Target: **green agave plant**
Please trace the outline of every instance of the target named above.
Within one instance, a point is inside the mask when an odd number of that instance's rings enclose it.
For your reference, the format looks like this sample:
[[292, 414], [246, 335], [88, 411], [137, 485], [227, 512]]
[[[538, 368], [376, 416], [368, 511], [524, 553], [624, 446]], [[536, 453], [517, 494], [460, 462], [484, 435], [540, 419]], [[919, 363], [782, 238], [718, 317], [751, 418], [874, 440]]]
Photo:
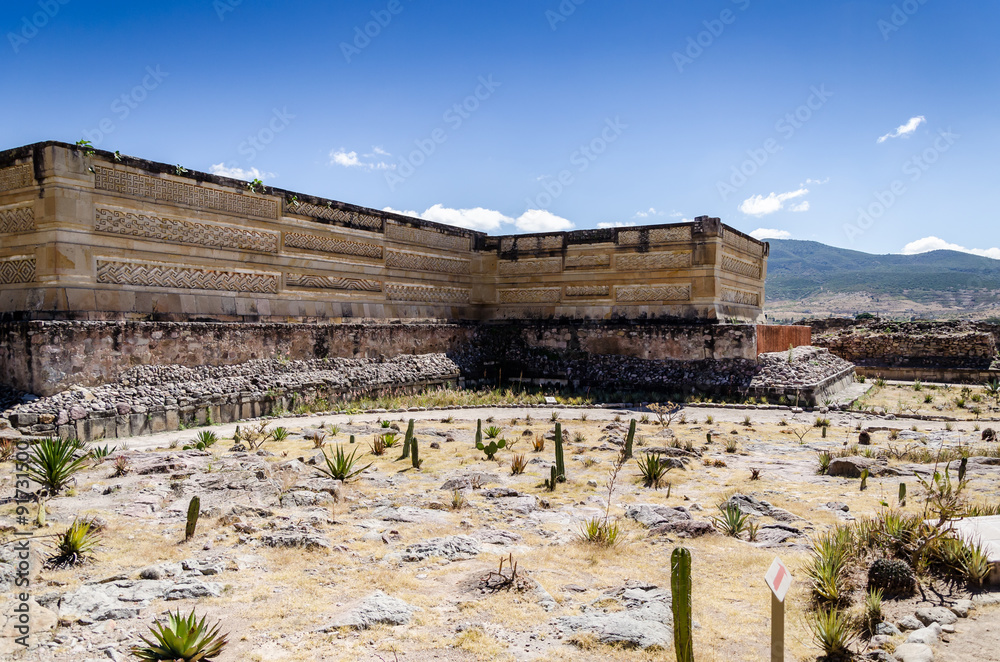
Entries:
[[39, 442], [32, 447], [27, 464], [27, 475], [34, 481], [42, 485], [51, 495], [55, 495], [62, 491], [72, 478], [74, 474], [84, 467], [88, 458], [86, 455], [75, 459], [74, 454], [79, 448], [79, 442], [71, 439], [56, 439], [48, 438]]
[[719, 506], [720, 515], [712, 518], [713, 523], [724, 535], [739, 538], [742, 533], [747, 530], [749, 518], [749, 516], [743, 513], [737, 505], [731, 504], [723, 504]]
[[91, 520], [75, 520], [62, 535], [58, 536], [55, 546], [55, 553], [46, 559], [45, 566], [49, 568], [57, 568], [82, 564], [89, 560], [99, 540], [99, 536]]
[[315, 468], [322, 474], [327, 477], [345, 482], [359, 474], [366, 469], [371, 466], [371, 463], [357, 469], [354, 468], [357, 463], [356, 455], [358, 450], [356, 449], [349, 455], [344, 451], [343, 447], [338, 445], [332, 458], [323, 451], [326, 466]]
[[635, 460], [638, 467], [645, 486], [657, 489], [660, 487], [664, 477], [670, 467], [661, 463], [659, 454], [655, 453], [645, 453], [643, 457]]
[[168, 614], [168, 622], [166, 626], [157, 620], [150, 629], [152, 638], [140, 637], [146, 646], [138, 646], [132, 649], [132, 654], [140, 660], [153, 661], [172, 661], [195, 662], [215, 658], [220, 655], [227, 644], [227, 634], [220, 634], [220, 622], [209, 628], [206, 624], [203, 616], [199, 622], [193, 608], [189, 616], [184, 616], [179, 612]]

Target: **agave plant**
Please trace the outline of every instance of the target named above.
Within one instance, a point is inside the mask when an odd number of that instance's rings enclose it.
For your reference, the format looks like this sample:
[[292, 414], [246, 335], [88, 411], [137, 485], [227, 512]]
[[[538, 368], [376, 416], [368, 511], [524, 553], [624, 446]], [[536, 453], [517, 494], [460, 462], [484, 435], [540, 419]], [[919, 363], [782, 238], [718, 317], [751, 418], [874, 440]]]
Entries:
[[523, 454], [515, 454], [511, 456], [510, 465], [511, 475], [519, 475], [523, 473], [527, 466], [528, 462], [526, 456]]
[[57, 439], [47, 438], [39, 442], [32, 447], [27, 464], [26, 472], [31, 479], [40, 484], [48, 491], [50, 495], [55, 495], [62, 491], [72, 478], [74, 474], [83, 468], [88, 456], [74, 457], [75, 452], [79, 449], [79, 441], [68, 439]]
[[168, 622], [166, 626], [157, 620], [150, 629], [152, 638], [140, 637], [147, 646], [138, 646], [132, 649], [132, 654], [140, 660], [149, 661], [169, 661], [196, 662], [215, 658], [219, 656], [227, 644], [227, 634], [220, 634], [220, 622], [209, 628], [206, 624], [203, 616], [199, 622], [193, 608], [189, 616], [184, 616], [179, 612], [168, 614]]
[[218, 441], [218, 438], [214, 431], [207, 430], [202, 430], [197, 435], [195, 439], [192, 443], [183, 446], [184, 451], [193, 449], [198, 450], [206, 450]]
[[98, 533], [94, 528], [91, 520], [74, 520], [67, 530], [57, 538], [54, 548], [54, 553], [46, 559], [45, 566], [49, 568], [56, 568], [79, 565], [91, 559], [99, 539]]
[[502, 432], [501, 428], [497, 426], [490, 426], [483, 431], [488, 439], [495, 439], [499, 437]]
[[846, 612], [833, 608], [825, 609], [820, 607], [810, 619], [809, 623], [814, 639], [829, 659], [850, 658], [849, 646], [855, 637], [856, 631], [851, 618]]
[[644, 485], [656, 489], [660, 487], [664, 476], [671, 466], [662, 464], [660, 459], [660, 455], [656, 453], [646, 452], [643, 458], [637, 458], [636, 460]]
[[385, 448], [391, 448], [395, 446], [399, 441], [399, 434], [393, 432], [381, 434], [381, 438]]
[[284, 427], [276, 427], [272, 433], [272, 437], [275, 442], [280, 442], [285, 440], [289, 437], [290, 433], [288, 429]]
[[97, 464], [103, 463], [101, 462], [118, 449], [115, 447], [105, 445], [102, 447], [98, 446], [94, 446], [90, 451], [91, 456], [95, 459]]
[[344, 451], [343, 447], [338, 445], [332, 458], [323, 450], [323, 454], [325, 461], [325, 467], [315, 467], [321, 474], [332, 479], [346, 482], [371, 466], [371, 463], [359, 468], [355, 469], [357, 448], [349, 455]]
[[739, 538], [743, 532], [747, 530], [749, 515], [743, 513], [737, 505], [730, 503], [724, 503], [719, 506], [720, 514], [712, 518], [713, 525], [727, 536]]

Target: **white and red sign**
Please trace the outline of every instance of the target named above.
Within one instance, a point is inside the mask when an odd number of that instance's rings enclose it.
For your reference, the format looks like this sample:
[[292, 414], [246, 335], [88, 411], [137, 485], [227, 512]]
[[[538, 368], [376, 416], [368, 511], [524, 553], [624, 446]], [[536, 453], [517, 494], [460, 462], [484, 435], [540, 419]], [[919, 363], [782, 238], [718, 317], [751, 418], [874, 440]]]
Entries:
[[765, 581], [779, 602], [783, 602], [785, 597], [792, 582], [792, 578], [787, 568], [780, 558], [776, 557], [765, 575]]

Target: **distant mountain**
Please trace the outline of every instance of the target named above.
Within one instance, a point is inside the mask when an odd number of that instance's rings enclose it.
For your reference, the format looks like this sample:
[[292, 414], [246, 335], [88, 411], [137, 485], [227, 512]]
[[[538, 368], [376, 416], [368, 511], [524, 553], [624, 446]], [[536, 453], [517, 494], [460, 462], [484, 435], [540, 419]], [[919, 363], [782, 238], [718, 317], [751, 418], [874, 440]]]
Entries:
[[876, 255], [828, 246], [817, 242], [794, 240], [771, 240], [766, 287], [766, 303], [771, 310], [789, 313], [805, 312], [807, 307], [814, 308], [810, 313], [849, 314], [867, 311], [906, 314], [917, 316], [979, 316], [995, 315], [1000, 307], [1000, 261], [960, 252], [942, 250], [914, 255]]

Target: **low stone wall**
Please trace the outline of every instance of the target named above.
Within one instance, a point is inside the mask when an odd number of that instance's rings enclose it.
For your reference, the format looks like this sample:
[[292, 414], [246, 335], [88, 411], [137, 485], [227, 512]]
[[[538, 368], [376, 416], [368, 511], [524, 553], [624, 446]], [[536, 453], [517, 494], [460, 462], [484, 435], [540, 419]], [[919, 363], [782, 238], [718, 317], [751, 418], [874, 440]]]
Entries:
[[360, 395], [386, 393], [403, 394], [460, 383], [458, 367], [441, 353], [418, 356], [404, 356], [389, 360], [367, 359], [334, 359], [292, 362], [265, 360], [231, 366], [191, 368], [176, 366], [156, 366], [135, 368], [126, 372], [114, 383], [91, 389], [77, 388], [15, 407], [5, 412], [0, 420], [25, 435], [72, 437], [87, 441], [135, 436], [179, 429], [183, 426], [225, 423], [283, 412], [293, 412], [299, 407], [315, 408], [342, 398], [355, 398]]
[[758, 371], [749, 390], [749, 395], [765, 398], [770, 401], [783, 401], [800, 406], [820, 406], [854, 382], [855, 366], [831, 353], [825, 348], [806, 346], [797, 348], [791, 351], [760, 354], [758, 358]]
[[884, 366], [858, 366], [856, 370], [857, 374], [870, 378], [883, 378], [888, 380], [907, 381], [919, 381], [927, 383], [942, 383], [981, 384], [996, 379], [1000, 379], [1000, 369], [990, 370], [982, 370], [951, 368], [888, 367]]

